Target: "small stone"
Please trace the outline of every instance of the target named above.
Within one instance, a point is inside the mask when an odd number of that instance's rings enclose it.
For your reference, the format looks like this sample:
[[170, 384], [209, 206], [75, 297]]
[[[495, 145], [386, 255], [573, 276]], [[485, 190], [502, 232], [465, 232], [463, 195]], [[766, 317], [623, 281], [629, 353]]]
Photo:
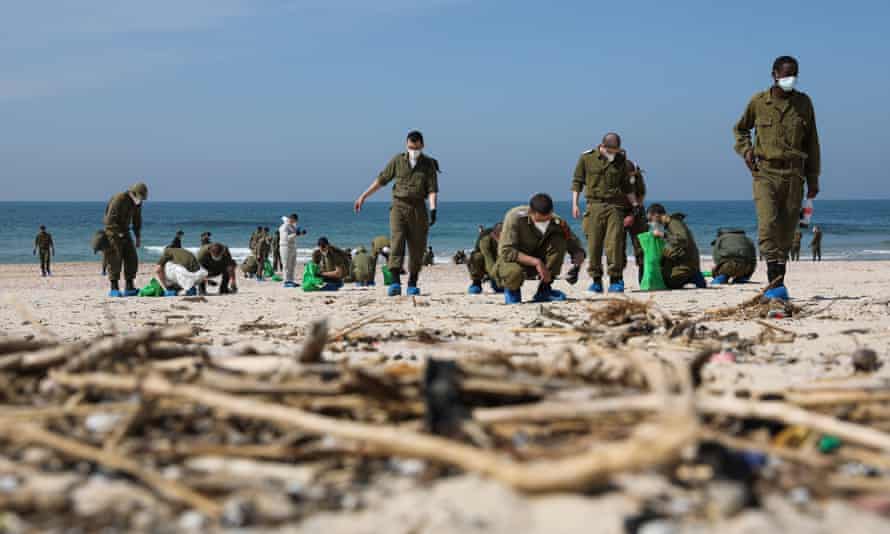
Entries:
[[866, 348], [858, 348], [852, 355], [852, 359], [854, 370], [858, 372], [873, 372], [877, 370], [879, 366], [878, 358], [877, 354], [874, 350]]
[[112, 430], [120, 419], [122, 417], [118, 414], [104, 413], [93, 413], [85, 418], [84, 424], [91, 433], [103, 434]]
[[184, 531], [203, 531], [206, 523], [206, 518], [201, 514], [193, 510], [185, 511], [179, 518], [178, 523], [179, 528]]
[[641, 526], [637, 531], [638, 534], [680, 534], [680, 527], [673, 521], [661, 519], [650, 521]]
[[713, 519], [731, 518], [744, 508], [748, 500], [748, 492], [745, 485], [737, 482], [725, 481], [714, 481], [707, 485], [707, 507], [709, 516]]

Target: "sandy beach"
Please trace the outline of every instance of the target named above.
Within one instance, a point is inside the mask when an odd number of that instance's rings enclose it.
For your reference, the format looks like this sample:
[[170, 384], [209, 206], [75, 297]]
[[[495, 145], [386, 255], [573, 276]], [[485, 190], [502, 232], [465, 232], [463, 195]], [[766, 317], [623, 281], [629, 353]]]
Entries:
[[[238, 295], [209, 297], [204, 301], [175, 298], [107, 299], [107, 282], [96, 264], [56, 264], [52, 278], [40, 278], [38, 265], [0, 265], [0, 329], [8, 336], [52, 334], [70, 342], [103, 334], [185, 322], [201, 329], [201, 335], [215, 346], [253, 345], [259, 353], [279, 351], [300, 344], [295, 332], [305, 332], [310, 323], [325, 317], [334, 331], [365, 317], [383, 314], [380, 321], [360, 328], [362, 333], [382, 340], [326, 354], [326, 358], [420, 359], [428, 357], [462, 358], [478, 348], [530, 353], [547, 360], [579, 346], [576, 339], [544, 332], [516, 332], [538, 318], [539, 305], [503, 306], [503, 297], [488, 290], [481, 296], [466, 296], [468, 281], [464, 266], [436, 265], [422, 273], [422, 297], [386, 298], [378, 276], [377, 288], [346, 288], [338, 292], [307, 293], [282, 288], [279, 283], [240, 279]], [[704, 374], [707, 389], [765, 392], [853, 377], [850, 353], [861, 345], [875, 350], [884, 366], [869, 375], [868, 380], [890, 380], [890, 324], [887, 320], [890, 302], [890, 262], [802, 262], [789, 265], [788, 284], [795, 303], [806, 311], [799, 317], [769, 320], [769, 324], [797, 334], [793, 343], [761, 343], [734, 363], [708, 365]], [[535, 532], [622, 532], [621, 519], [636, 510], [639, 499], [626, 491], [606, 491], [589, 496], [571, 494], [528, 497], [500, 484], [467, 474], [428, 484], [408, 480], [394, 481], [378, 499], [369, 498], [360, 511], [318, 514], [293, 527], [293, 532]], [[746, 511], [723, 524], [721, 532], [873, 532], [886, 525], [880, 517], [855, 506], [851, 501], [821, 500], [805, 511], [777, 492], [759, 509]], [[628, 267], [628, 298], [653, 301], [670, 314], [697, 316], [707, 310], [735, 305], [754, 297], [766, 281], [762, 265], [750, 284], [709, 289], [648, 293], [636, 291], [634, 267]], [[583, 290], [589, 282], [585, 274], [576, 287], [558, 281], [556, 287], [567, 292], [571, 300], [547, 306], [570, 319], [585, 316], [593, 298]], [[737, 332], [742, 337], [754, 336], [765, 327], [753, 320], [726, 320], [701, 323], [721, 333]], [[421, 327], [428, 329], [445, 342], [429, 344], [400, 339], [392, 333]], [[629, 486], [664, 483], [654, 475], [633, 475], [624, 482]], [[137, 284], [148, 283], [152, 265], [142, 264]], [[242, 326], [249, 323], [280, 323], [278, 328], [250, 329]], [[524, 298], [531, 298], [536, 282], [524, 286]], [[682, 357], [691, 358], [693, 353], [679, 351]], [[594, 517], [598, 527], [590, 529]]]

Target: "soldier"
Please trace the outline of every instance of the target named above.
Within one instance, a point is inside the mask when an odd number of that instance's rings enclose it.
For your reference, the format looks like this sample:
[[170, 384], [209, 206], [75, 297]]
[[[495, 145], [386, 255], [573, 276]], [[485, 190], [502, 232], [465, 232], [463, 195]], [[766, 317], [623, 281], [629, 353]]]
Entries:
[[423, 266], [431, 266], [435, 263], [435, 258], [433, 250], [431, 246], [426, 249], [423, 259]]
[[331, 245], [326, 237], [320, 237], [317, 243], [319, 256], [316, 262], [319, 266], [319, 273], [321, 277], [327, 284], [321, 289], [335, 291], [341, 288], [350, 272], [350, 260], [346, 252], [338, 248]]
[[259, 237], [262, 233], [263, 227], [261, 226], [257, 226], [256, 230], [252, 232], [249, 241], [249, 250], [254, 251], [256, 247], [256, 242]]
[[521, 206], [511, 209], [505, 216], [499, 243], [498, 258], [494, 270], [496, 284], [505, 289], [505, 304], [519, 304], [522, 298], [520, 289], [526, 279], [536, 277], [541, 280], [534, 297], [535, 302], [561, 301], [566, 299], [565, 293], [552, 289], [552, 283], [561, 272], [567, 249], [567, 243], [571, 235], [568, 225], [565, 221], [554, 215], [552, 198], [548, 194], [539, 193], [532, 197], [527, 206]]
[[791, 261], [799, 261], [800, 257], [800, 253], [802, 236], [801, 230], [797, 229], [794, 234], [790, 252], [790, 257]]
[[54, 243], [51, 234], [47, 233], [45, 225], [41, 225], [34, 241], [34, 248], [31, 254], [36, 255], [39, 250], [42, 277], [51, 276], [50, 259], [54, 254]]
[[[197, 259], [199, 263], [208, 273], [207, 278], [212, 278], [217, 276], [221, 276], [219, 290], [219, 294], [237, 293], [237, 279], [235, 272], [236, 263], [233, 259], [227, 246], [218, 242], [201, 247], [197, 255]], [[202, 281], [199, 291], [206, 294], [206, 284]]]
[[167, 248], [182, 248], [182, 237], [184, 236], [184, 232], [182, 230], [178, 230], [175, 235], [175, 236]]
[[503, 289], [495, 283], [495, 266], [497, 262], [500, 236], [503, 224], [499, 222], [487, 231], [484, 227], [480, 227], [480, 235], [475, 244], [474, 249], [467, 262], [468, 269], [471, 280], [471, 284], [468, 290], [468, 294], [481, 294], [483, 280], [489, 278], [492, 290], [496, 293], [502, 293]]
[[200, 246], [203, 247], [203, 246], [211, 244], [211, 239], [212, 235], [209, 231], [207, 232], [203, 232], [200, 237]]
[[627, 235], [630, 239], [635, 258], [635, 262], [638, 272], [638, 281], [642, 281], [644, 265], [644, 257], [643, 250], [638, 237], [642, 233], [648, 231], [648, 226], [645, 215], [643, 211], [644, 201], [646, 194], [646, 186], [642, 170], [633, 161], [627, 160], [628, 178], [632, 192], [636, 195], [637, 200], [641, 208], [636, 211], [628, 200], [625, 206], [627, 214], [630, 214], [633, 218], [633, 223], [626, 227], [626, 231]]
[[276, 231], [272, 233], [272, 237], [271, 248], [273, 256], [273, 271], [277, 273], [283, 268], [282, 259], [280, 248], [280, 232], [276, 230]]
[[814, 225], [812, 239], [810, 245], [809, 245], [812, 251], [812, 255], [813, 261], [822, 261], [822, 254], [821, 250], [822, 240], [822, 231], [820, 227]]
[[251, 254], [242, 262], [240, 268], [245, 278], [251, 278], [256, 276], [258, 268], [258, 263], [255, 256]]
[[[383, 256], [385, 262], [388, 263], [389, 259], [389, 255], [391, 250], [390, 245], [390, 240], [388, 236], [380, 235], [371, 240], [371, 255], [374, 262], [374, 269], [376, 273], [377, 260], [379, 256]], [[374, 285], [373, 280], [370, 285]]]
[[662, 261], [662, 276], [667, 287], [671, 289], [682, 289], [687, 283], [693, 283], [700, 288], [707, 287], [700, 269], [700, 255], [693, 235], [684, 221], [685, 215], [678, 213], [667, 215], [665, 208], [660, 204], [652, 204], [647, 211], [648, 220], [661, 226], [664, 230], [656, 229], [652, 234], [665, 239]]
[[[390, 213], [390, 227], [392, 250], [388, 264], [394, 280], [388, 291], [389, 296], [401, 295], [401, 275], [407, 243], [409, 259], [408, 295], [420, 295], [417, 285], [424, 252], [426, 248], [429, 228], [436, 223], [439, 167], [437, 160], [423, 154], [424, 142], [422, 134], [418, 131], [412, 131], [407, 136], [406, 151], [393, 157], [371, 185], [355, 202], [354, 208], [357, 214], [367, 198], [384, 186], [395, 180], [392, 192], [393, 198]], [[429, 215], [425, 204], [425, 200], [429, 201]]]
[[601, 144], [583, 153], [577, 163], [572, 184], [572, 212], [575, 219], [580, 217], [579, 197], [586, 188], [586, 208], [582, 225], [588, 241], [589, 271], [593, 281], [588, 290], [597, 293], [602, 293], [602, 255], [605, 248], [610, 280], [609, 292], [624, 292], [623, 270], [626, 263], [626, 246], [625, 227], [633, 225], [633, 216], [627, 215], [625, 207], [629, 204], [634, 214], [639, 214], [642, 210], [629, 180], [626, 152], [621, 149], [621, 139], [617, 133], [606, 133]]
[[712, 256], [715, 266], [712, 271], [713, 276], [712, 285], [719, 285], [729, 283], [744, 283], [748, 281], [756, 269], [757, 261], [755, 246], [753, 242], [745, 233], [744, 229], [726, 228], [720, 228], [716, 239], [712, 244]]
[[257, 259], [258, 267], [258, 271], [256, 277], [257, 281], [263, 281], [265, 267], [271, 247], [272, 241], [268, 228], [261, 228], [259, 233], [254, 240], [254, 247], [253, 252]]
[[354, 252], [352, 259], [352, 274], [356, 286], [361, 287], [374, 286], [375, 269], [374, 260], [363, 246], [359, 246]]
[[467, 264], [467, 256], [464, 250], [459, 250], [453, 255], [452, 260], [454, 264], [458, 265]]
[[[184, 248], [167, 247], [157, 263], [155, 273], [157, 279], [165, 290], [165, 296], [176, 296], [179, 290], [187, 290], [186, 295], [193, 295], [197, 292], [196, 285], [201, 283], [207, 277], [207, 271], [202, 268], [194, 254]], [[177, 272], [168, 266], [172, 265], [180, 266], [190, 273], [194, 273], [194, 276], [179, 276]]]
[[[111, 289], [109, 295], [110, 297], [135, 296], [139, 293], [134, 283], [138, 268], [137, 248], [141, 247], [141, 232], [142, 222], [141, 211], [142, 203], [147, 200], [148, 194], [147, 186], [143, 183], [136, 183], [128, 191], [115, 194], [108, 203], [105, 212], [103, 222], [108, 243], [105, 256]], [[119, 288], [122, 265], [125, 279], [125, 289], [122, 294]], [[133, 238], [130, 232], [132, 226]]]
[[[753, 177], [753, 189], [758, 221], [759, 246], [767, 260], [767, 275], [770, 282], [780, 282], [779, 286], [766, 292], [765, 297], [788, 299], [789, 294], [785, 286], [786, 263], [801, 210], [804, 182], [807, 189], [806, 198], [815, 198], [819, 192], [820, 148], [813, 105], [809, 97], [795, 89], [799, 69], [797, 60], [786, 55], [776, 59], [772, 67], [773, 87], [754, 95], [734, 128], [735, 151], [742, 156]], [[753, 145], [751, 137], [752, 128], [756, 133]]]

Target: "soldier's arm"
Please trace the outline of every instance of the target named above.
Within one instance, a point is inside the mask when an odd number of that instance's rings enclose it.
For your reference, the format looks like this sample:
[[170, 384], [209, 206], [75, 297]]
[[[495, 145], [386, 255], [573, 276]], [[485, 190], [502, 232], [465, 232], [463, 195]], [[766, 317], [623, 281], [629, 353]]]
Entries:
[[117, 223], [121, 212], [121, 205], [125, 197], [121, 195], [115, 195], [109, 203], [106, 208], [104, 223], [106, 226]]
[[814, 198], [819, 191], [819, 178], [821, 171], [821, 152], [818, 134], [814, 109], [810, 100], [810, 107], [809, 130], [803, 145], [808, 154], [805, 165], [805, 175], [807, 183], [807, 194], [808, 198]]
[[54, 242], [51, 235], [48, 234], [49, 244], [49, 246], [51, 254], [52, 255], [54, 256], [55, 251], [54, 248]]
[[132, 223], [132, 227], [134, 235], [138, 243], [141, 239], [141, 230], [142, 226], [141, 207], [137, 206], [134, 213]]
[[487, 273], [490, 272], [497, 260], [497, 244], [493, 238], [485, 242], [485, 246], [480, 246], [480, 252], [482, 253]]
[[586, 257], [586, 252], [580, 240], [577, 235], [572, 231], [569, 238], [567, 242], [567, 250], [568, 254], [573, 258], [573, 263], [579, 256], [583, 260], [584, 257]]
[[675, 259], [684, 256], [688, 247], [688, 237], [685, 230], [679, 223], [673, 221], [668, 225], [665, 237], [665, 246], [663, 251], [663, 255], [668, 258]]
[[437, 160], [432, 160], [434, 171], [431, 176], [428, 177], [427, 190], [429, 206], [429, 210], [437, 210], [437, 201], [439, 189], [438, 182], [438, 177], [439, 169]]
[[579, 202], [580, 196], [584, 189], [586, 182], [586, 176], [583, 155], [579, 157], [574, 173], [571, 187], [572, 193], [572, 213], [573, 217], [578, 218], [580, 215], [580, 211]]
[[504, 262], [517, 262], [519, 254], [517, 230], [512, 217], [508, 217], [504, 222], [501, 234], [499, 246], [499, 254]]
[[754, 108], [754, 103], [752, 98], [742, 115], [733, 128], [735, 142], [734, 149], [740, 156], [744, 157], [747, 152], [753, 150], [751, 138], [751, 130], [754, 128], [756, 116]]

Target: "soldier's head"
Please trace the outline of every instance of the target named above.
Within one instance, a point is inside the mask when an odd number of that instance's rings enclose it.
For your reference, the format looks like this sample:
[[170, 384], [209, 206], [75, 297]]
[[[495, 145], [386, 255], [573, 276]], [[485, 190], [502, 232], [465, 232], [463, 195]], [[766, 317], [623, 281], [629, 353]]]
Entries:
[[263, 230], [265, 233], [269, 233], [270, 232], [270, 228], [268, 227], [264, 227]]
[[145, 183], [140, 182], [133, 185], [129, 188], [128, 193], [133, 201], [137, 206], [148, 199], [148, 189]]
[[491, 231], [490, 234], [495, 240], [499, 241], [500, 236], [503, 224], [499, 222], [494, 225], [494, 226]]
[[297, 223], [299, 219], [297, 214], [296, 213], [292, 213], [287, 217], [288, 219], [289, 224], [295, 224]]
[[325, 237], [320, 237], [317, 242], [318, 249], [323, 253], [327, 253], [328, 249], [329, 251], [330, 245], [329, 240]]
[[45, 231], [46, 229], [47, 228], [43, 225], [42, 225], [39, 227], [40, 231]]
[[614, 132], [610, 132], [605, 134], [599, 147], [599, 151], [601, 155], [610, 161], [612, 161], [617, 157], [624, 154], [624, 152], [621, 147], [621, 140], [620, 135]]
[[257, 226], [256, 230], [257, 232], [261, 232], [263, 228], [261, 227], [263, 226]]
[[416, 130], [415, 130], [408, 133], [406, 140], [406, 147], [408, 152], [413, 156], [419, 155], [424, 147], [424, 141], [422, 133]]
[[786, 92], [790, 92], [795, 87], [799, 70], [798, 60], [791, 56], [781, 56], [776, 58], [773, 64], [772, 73], [774, 84]]
[[176, 233], [177, 238], [178, 237], [180, 237], [184, 236], [184, 231], [180, 230], [179, 229]]
[[647, 212], [647, 217], [650, 222], [660, 222], [667, 213], [665, 208], [662, 204], [654, 203], [648, 207]]
[[224, 252], [224, 248], [222, 244], [218, 243], [213, 243], [209, 248], [209, 252], [213, 261], [220, 261], [222, 258]]
[[537, 193], [529, 200], [529, 216], [536, 222], [543, 222], [551, 220], [553, 217], [553, 200], [547, 193]]

